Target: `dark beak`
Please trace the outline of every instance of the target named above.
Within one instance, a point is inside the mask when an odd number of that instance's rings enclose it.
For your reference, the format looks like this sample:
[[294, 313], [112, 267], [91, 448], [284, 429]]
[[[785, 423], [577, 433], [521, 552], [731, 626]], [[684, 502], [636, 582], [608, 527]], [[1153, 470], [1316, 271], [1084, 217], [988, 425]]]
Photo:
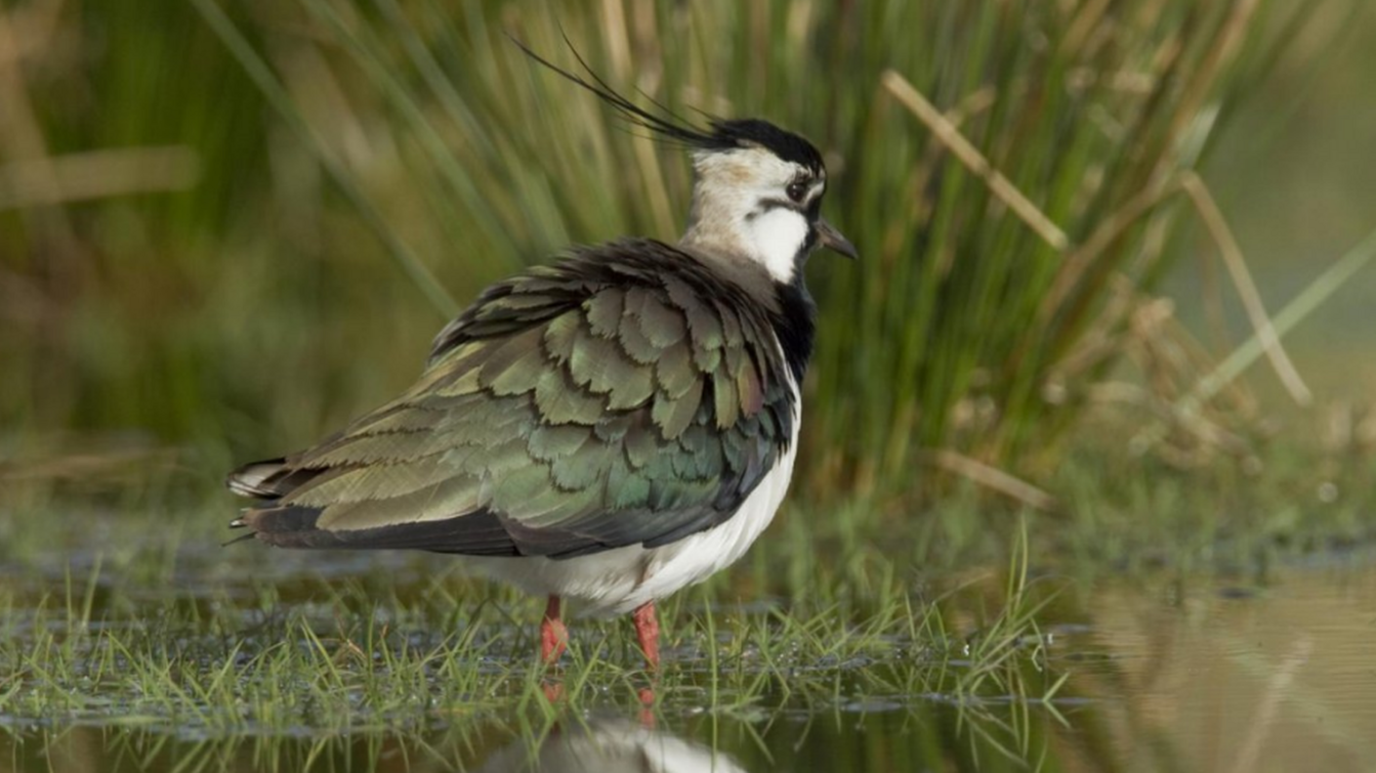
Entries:
[[858, 259], [858, 253], [854, 245], [828, 222], [820, 218], [816, 221], [815, 228], [818, 244], [853, 260]]

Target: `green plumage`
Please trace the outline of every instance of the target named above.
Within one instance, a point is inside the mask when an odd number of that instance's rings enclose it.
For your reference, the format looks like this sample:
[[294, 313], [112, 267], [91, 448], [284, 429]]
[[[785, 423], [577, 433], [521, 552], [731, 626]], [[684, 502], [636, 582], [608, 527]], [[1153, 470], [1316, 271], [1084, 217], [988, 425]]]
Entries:
[[726, 520], [773, 465], [792, 437], [793, 395], [767, 303], [715, 275], [694, 258], [658, 242], [638, 241], [603, 246], [494, 286], [438, 336], [427, 370], [407, 393], [319, 445], [289, 457], [261, 485], [275, 500], [248, 519], [316, 512], [312, 528], [284, 531], [279, 544], [313, 545], [311, 534], [329, 532], [317, 543], [363, 547], [408, 544], [407, 530], [443, 522], [444, 530], [425, 529], [430, 549], [563, 556], [684, 535]]

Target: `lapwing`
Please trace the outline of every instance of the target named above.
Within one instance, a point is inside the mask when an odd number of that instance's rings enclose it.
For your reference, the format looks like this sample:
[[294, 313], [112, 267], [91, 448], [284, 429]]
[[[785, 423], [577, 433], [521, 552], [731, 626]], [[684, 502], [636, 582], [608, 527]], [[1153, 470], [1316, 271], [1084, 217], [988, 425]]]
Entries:
[[601, 98], [633, 126], [688, 149], [695, 174], [688, 223], [676, 245], [648, 238], [622, 238], [591, 247], [573, 247], [553, 265], [536, 267], [489, 287], [435, 338], [426, 366], [413, 387], [313, 446], [284, 457], [245, 465], [227, 476], [230, 490], [260, 501], [231, 523], [265, 544], [289, 548], [414, 549], [466, 556], [477, 571], [548, 600], [541, 628], [542, 658], [557, 661], [568, 639], [560, 604], [570, 598], [601, 614], [633, 613], [639, 643], [651, 669], [659, 665], [656, 601], [736, 562], [769, 524], [788, 489], [798, 445], [801, 385], [814, 343], [816, 308], [804, 281], [804, 265], [818, 246], [855, 259], [856, 248], [819, 214], [828, 179], [821, 153], [805, 138], [761, 119], [689, 121], [660, 107], [641, 109], [584, 66], [587, 78], [552, 64], [521, 46], [532, 58]]

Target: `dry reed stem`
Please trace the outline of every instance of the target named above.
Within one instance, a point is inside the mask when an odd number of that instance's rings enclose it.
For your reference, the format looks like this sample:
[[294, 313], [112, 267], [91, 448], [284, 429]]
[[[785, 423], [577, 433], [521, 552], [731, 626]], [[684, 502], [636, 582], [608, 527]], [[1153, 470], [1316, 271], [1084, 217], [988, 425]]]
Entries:
[[1285, 351], [1264, 306], [1257, 288], [1247, 268], [1241, 248], [1203, 180], [1192, 170], [1181, 174], [1180, 185], [1189, 197], [1219, 251], [1220, 258], [1228, 270], [1248, 317], [1265, 352], [1280, 380], [1297, 404], [1304, 406], [1312, 402], [1312, 394]]
[[1078, 53], [1084, 45], [1090, 38], [1093, 31], [1101, 27], [1101, 21], [1104, 15], [1108, 10], [1111, 0], [1089, 0], [1078, 8], [1074, 17], [1071, 21], [1062, 42], [1062, 53], [1068, 57]]
[[1011, 498], [1037, 510], [1050, 511], [1058, 508], [1057, 500], [1045, 491], [1009, 473], [982, 462], [949, 449], [933, 450], [926, 455], [936, 467], [962, 476], [983, 487]]
[[9, 40], [0, 50], [0, 68], [16, 66], [23, 60], [36, 58], [50, 51], [58, 34], [64, 0], [37, 0], [10, 10], [7, 19], [10, 30]]
[[1085, 242], [1071, 253], [1043, 303], [1040, 312], [1043, 320], [1047, 320], [1064, 301], [1072, 284], [1072, 278], [1079, 275], [1098, 254], [1150, 211], [1182, 191], [1186, 193], [1218, 250], [1259, 341], [1263, 346], [1280, 380], [1295, 401], [1302, 406], [1310, 403], [1312, 394], [1285, 352], [1246, 265], [1245, 257], [1224, 217], [1202, 179], [1193, 170], [1186, 170], [1162, 185], [1141, 191], [1104, 219]]
[[1255, 713], [1248, 733], [1234, 762], [1232, 770], [1237, 772], [1257, 770], [1261, 750], [1276, 722], [1279, 706], [1289, 690], [1299, 668], [1307, 662], [1313, 649], [1313, 643], [1308, 634], [1302, 634], [1294, 644], [1289, 655], [1279, 664]]
[[[0, 10], [0, 143], [9, 158], [32, 164], [31, 187], [48, 198], [56, 198], [59, 192], [51, 165], [47, 144], [37, 114], [29, 97], [27, 84], [21, 69], [21, 49], [17, 44], [10, 15]], [[46, 223], [57, 247], [53, 260], [65, 275], [73, 275], [76, 269], [66, 263], [79, 253], [77, 237], [64, 209], [57, 207], [49, 210]]]
[[[972, 172], [986, 182], [992, 194], [1003, 202], [1046, 243], [1066, 256], [1038, 312], [1043, 326], [1066, 299], [1076, 279], [1104, 250], [1149, 212], [1180, 191], [1186, 192], [1216, 245], [1258, 337], [1283, 384], [1298, 404], [1307, 405], [1313, 397], [1282, 347], [1245, 264], [1245, 260], [1233, 234], [1199, 176], [1189, 169], [1172, 178], [1162, 178], [1138, 192], [1099, 224], [1084, 243], [1072, 249], [1067, 235], [997, 170], [961, 133], [956, 123], [939, 111], [900, 74], [890, 69], [882, 75], [882, 85], [932, 132], [935, 138]], [[1250, 0], [1241, 0], [1220, 35], [1220, 50], [1211, 54], [1204, 78], [1196, 78], [1191, 85], [1202, 91], [1200, 84], [1211, 84], [1221, 66], [1233, 52], [1239, 31], [1245, 28], [1252, 11]], [[938, 455], [938, 464], [970, 477], [983, 476], [982, 483], [1021, 500], [1020, 496], [990, 483], [987, 474]], [[1224, 431], [1210, 421], [1206, 430], [1193, 426], [1191, 431], [1198, 436], [1218, 438]], [[1120, 272], [1114, 272], [1118, 280], [1128, 281]], [[991, 467], [988, 471], [1004, 475]], [[1176, 420], [1188, 418], [1183, 413]]]
[[122, 195], [187, 189], [197, 181], [199, 160], [193, 150], [183, 146], [98, 150], [40, 159], [25, 159], [0, 166], [0, 211], [42, 205], [53, 205]]
[[1148, 212], [1157, 206], [1175, 190], [1171, 185], [1160, 188], [1146, 188], [1135, 194], [1116, 210], [1101, 221], [1087, 239], [1067, 255], [1039, 309], [1039, 318], [1044, 326], [1065, 301], [1077, 278], [1083, 274], [1088, 265]]
[[1077, 279], [1099, 254], [1116, 240], [1145, 213], [1175, 192], [1180, 182], [1167, 170], [1167, 165], [1179, 162], [1178, 152], [1181, 137], [1187, 123], [1195, 117], [1223, 69], [1235, 56], [1255, 11], [1257, 0], [1237, 0], [1230, 11], [1229, 18], [1222, 24], [1207, 53], [1189, 81], [1172, 117], [1167, 135], [1170, 139], [1166, 150], [1157, 161], [1155, 170], [1145, 187], [1099, 225], [1086, 241], [1075, 250], [1060, 269], [1040, 310], [1040, 320], [1045, 325], [1068, 296]]
[[[649, 69], [635, 67], [631, 54], [633, 46], [624, 8], [620, 0], [605, 0], [602, 4], [602, 39], [607, 45], [612, 74], [622, 82], [633, 82], [638, 91], [649, 93], [654, 87], [647, 81], [658, 74]], [[637, 133], [631, 139], [644, 186], [641, 193], [651, 212], [651, 219], [657, 229], [666, 234], [673, 234], [676, 220], [672, 206], [667, 194], [668, 189], [655, 142], [645, 134]], [[659, 51], [658, 42], [642, 40], [636, 41], [642, 44], [649, 43], [652, 50]]]
[[[1222, 25], [1202, 61], [1195, 69], [1194, 76], [1188, 83], [1184, 94], [1178, 102], [1167, 135], [1177, 151], [1187, 125], [1196, 118], [1219, 76], [1239, 51], [1258, 5], [1258, 0], [1235, 0], [1228, 18]], [[1168, 152], [1159, 159], [1159, 164], [1176, 161], [1176, 153]], [[1165, 170], [1158, 166], [1155, 174], [1159, 177], [1165, 176]]]
[[934, 137], [944, 145], [974, 174], [986, 182], [992, 194], [1006, 205], [1044, 241], [1058, 252], [1064, 253], [1071, 244], [1067, 235], [987, 160], [962, 133], [905, 78], [895, 70], [886, 70], [881, 77], [882, 85], [933, 133]]

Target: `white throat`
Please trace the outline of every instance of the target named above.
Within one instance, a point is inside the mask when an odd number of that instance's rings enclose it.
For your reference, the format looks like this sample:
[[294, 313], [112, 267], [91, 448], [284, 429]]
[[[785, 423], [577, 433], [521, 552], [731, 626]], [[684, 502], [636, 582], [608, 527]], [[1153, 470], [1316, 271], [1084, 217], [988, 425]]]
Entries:
[[759, 264], [776, 282], [791, 283], [798, 269], [796, 258], [808, 239], [810, 227], [806, 215], [787, 199], [786, 187], [799, 173], [799, 167], [760, 149], [740, 149], [726, 152], [698, 153], [694, 158], [697, 175], [689, 221], [682, 244], [723, 260]]

